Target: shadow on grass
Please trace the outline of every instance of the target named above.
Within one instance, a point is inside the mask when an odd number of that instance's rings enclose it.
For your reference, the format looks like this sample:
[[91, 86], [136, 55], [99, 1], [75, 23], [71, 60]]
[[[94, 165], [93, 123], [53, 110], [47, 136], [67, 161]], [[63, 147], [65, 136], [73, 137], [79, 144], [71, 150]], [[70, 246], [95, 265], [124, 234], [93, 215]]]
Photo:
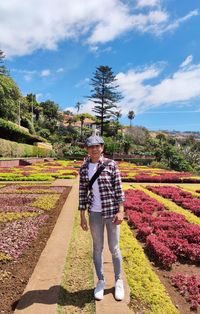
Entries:
[[75, 292], [70, 292], [65, 289], [59, 285], [54, 285], [56, 286], [53, 286], [47, 290], [35, 290], [29, 291], [22, 295], [20, 299], [16, 301], [12, 304], [12, 310], [19, 309], [17, 310], [22, 310], [29, 307], [30, 306], [35, 303], [46, 304], [57, 304], [61, 306], [72, 305], [80, 308], [84, 308], [85, 305], [89, 303], [94, 302], [93, 291], [93, 289], [80, 290]]

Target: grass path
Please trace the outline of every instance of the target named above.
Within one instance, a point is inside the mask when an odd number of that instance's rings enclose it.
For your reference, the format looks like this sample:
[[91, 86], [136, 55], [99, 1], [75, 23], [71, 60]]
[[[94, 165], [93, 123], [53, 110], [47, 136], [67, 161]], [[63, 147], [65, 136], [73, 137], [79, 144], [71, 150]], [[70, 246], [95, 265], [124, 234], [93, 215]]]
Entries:
[[91, 314], [95, 313], [95, 302], [93, 296], [94, 279], [93, 275], [92, 252], [92, 247], [90, 233], [82, 231], [79, 225], [79, 212], [77, 211], [74, 222], [73, 230], [69, 248], [67, 255], [65, 267], [62, 280], [61, 285], [59, 300], [57, 310], [57, 314], [61, 314], [84, 313]]

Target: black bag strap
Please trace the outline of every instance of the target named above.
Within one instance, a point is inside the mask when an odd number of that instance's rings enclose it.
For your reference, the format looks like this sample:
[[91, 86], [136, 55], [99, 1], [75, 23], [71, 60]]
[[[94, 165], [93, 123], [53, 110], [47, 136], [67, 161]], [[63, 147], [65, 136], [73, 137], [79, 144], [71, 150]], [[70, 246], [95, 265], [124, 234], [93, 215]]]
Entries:
[[95, 181], [99, 176], [104, 169], [105, 169], [108, 164], [109, 164], [110, 160], [108, 160], [104, 162], [97, 170], [92, 177], [89, 182], [89, 190], [91, 190], [92, 186]]

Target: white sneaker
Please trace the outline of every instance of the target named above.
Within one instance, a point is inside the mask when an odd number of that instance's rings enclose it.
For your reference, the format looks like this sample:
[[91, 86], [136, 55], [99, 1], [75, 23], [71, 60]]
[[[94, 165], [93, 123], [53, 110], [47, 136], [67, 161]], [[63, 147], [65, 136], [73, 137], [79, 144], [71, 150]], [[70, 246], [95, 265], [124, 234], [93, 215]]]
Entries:
[[115, 299], [119, 301], [123, 300], [124, 298], [124, 290], [123, 281], [120, 279], [118, 279], [115, 284]]
[[104, 296], [105, 281], [103, 280], [99, 280], [96, 287], [94, 291], [94, 296], [96, 300], [102, 300]]

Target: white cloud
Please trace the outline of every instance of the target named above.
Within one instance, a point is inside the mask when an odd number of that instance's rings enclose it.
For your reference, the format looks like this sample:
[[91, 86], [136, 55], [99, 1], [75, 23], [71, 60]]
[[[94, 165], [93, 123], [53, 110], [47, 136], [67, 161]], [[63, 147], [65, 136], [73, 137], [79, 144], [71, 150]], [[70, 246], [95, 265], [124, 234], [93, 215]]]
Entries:
[[[161, 107], [171, 104], [182, 104], [183, 106], [187, 105], [192, 100], [200, 97], [200, 64], [195, 65], [191, 65], [187, 67], [181, 68], [170, 76], [159, 80], [159, 76], [161, 73], [161, 68], [156, 66], [150, 67], [140, 71], [131, 70], [126, 73], [119, 73], [117, 77], [120, 88], [124, 98], [121, 104], [122, 105], [123, 113], [126, 114], [129, 110], [133, 110], [137, 113], [142, 113], [152, 108]], [[154, 78], [158, 83], [156, 84], [150, 83], [146, 81]]]
[[167, 25], [162, 26], [164, 27], [158, 28], [157, 27], [156, 31], [158, 34], [162, 34], [166, 32], [172, 31], [178, 28], [181, 24], [185, 22], [191, 18], [195, 16], [198, 16], [199, 14], [199, 10], [194, 10], [190, 12], [186, 15], [180, 18], [179, 18], [172, 22]]
[[97, 44], [104, 43], [111, 41], [123, 34], [131, 31], [150, 32], [156, 35], [176, 29], [182, 23], [199, 14], [198, 10], [191, 11], [183, 17], [177, 19], [173, 21], [166, 9], [162, 9], [160, 1], [156, 0], [138, 0], [135, 4], [131, 1], [115, 0], [75, 0], [71, 1], [61, 0], [20, 0], [22, 1], [13, 0], [11, 1], [0, 1], [0, 47], [5, 52], [7, 57], [25, 55], [30, 54], [39, 49], [48, 49], [53, 50], [57, 49], [59, 42], [65, 40], [80, 40], [85, 41], [91, 46], [94, 51], [98, 50]]
[[42, 78], [43, 77], [47, 77], [50, 76], [51, 72], [49, 69], [45, 69], [43, 70], [42, 70], [40, 74]]
[[193, 59], [193, 56], [191, 55], [189, 55], [183, 62], [180, 66], [181, 67], [185, 67], [191, 63]]
[[57, 70], [53, 71], [49, 69], [37, 70], [38, 71], [34, 70], [19, 69], [13, 68], [12, 70], [11, 68], [11, 73], [14, 72], [12, 73], [22, 74], [24, 80], [28, 82], [31, 81], [36, 78], [39, 79], [37, 78], [49, 77], [51, 75], [53, 77], [54, 77], [58, 74], [56, 73], [60, 73], [64, 72], [64, 68], [58, 68]]
[[31, 81], [33, 79], [34, 75], [38, 74], [36, 73], [38, 72], [34, 70], [30, 71], [32, 70], [25, 70], [13, 68], [12, 70], [11, 68], [11, 72], [22, 74], [25, 80], [27, 81]]
[[158, 0], [138, 0], [137, 3], [137, 7], [149, 7], [147, 6], [151, 7], [156, 6], [161, 2]]
[[[136, 114], [143, 113], [151, 109], [156, 108], [166, 107], [170, 105], [179, 105], [180, 108], [184, 109], [188, 112], [198, 111], [198, 109], [189, 110], [190, 106], [189, 107], [190, 102], [195, 100], [200, 99], [200, 64], [191, 64], [186, 67], [180, 68], [169, 76], [163, 78], [164, 65], [167, 64], [162, 62], [160, 64], [154, 65], [140, 69], [132, 69], [125, 73], [121, 72], [116, 75], [118, 86], [119, 84], [119, 89], [124, 97], [119, 106], [122, 110], [122, 114], [127, 116], [128, 110], [134, 110]], [[82, 104], [80, 112], [87, 112], [93, 114], [92, 109], [95, 105], [91, 101], [87, 101]]]

